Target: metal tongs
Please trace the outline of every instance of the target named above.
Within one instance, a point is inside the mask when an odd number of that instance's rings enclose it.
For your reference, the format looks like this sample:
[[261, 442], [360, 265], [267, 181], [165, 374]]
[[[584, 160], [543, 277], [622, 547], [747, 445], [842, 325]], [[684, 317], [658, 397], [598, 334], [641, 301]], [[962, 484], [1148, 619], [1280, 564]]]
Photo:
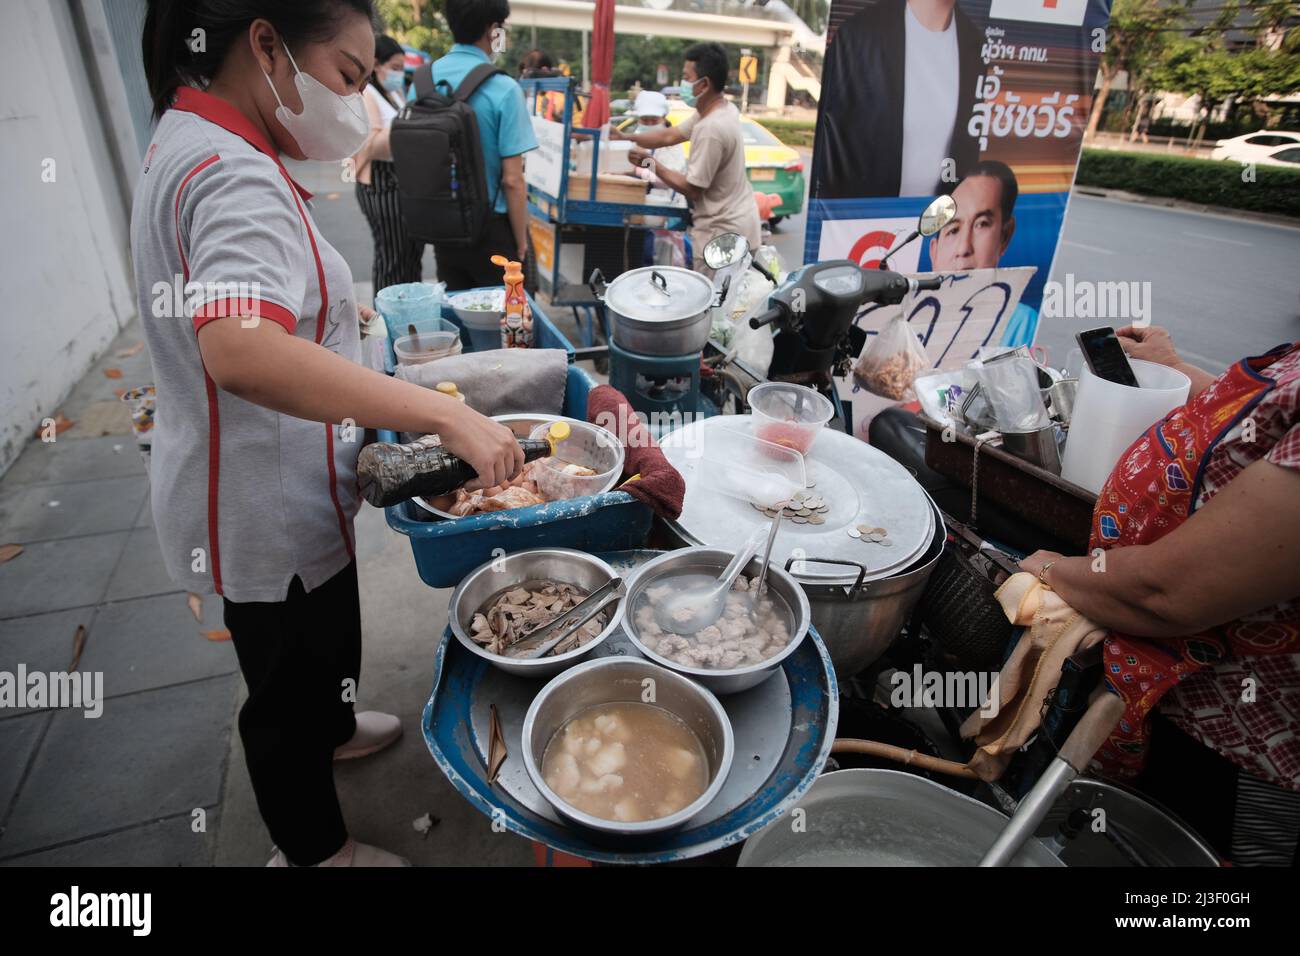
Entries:
[[622, 597], [623, 578], [615, 576], [570, 610], [553, 621], [535, 631], [526, 638], [527, 642], [542, 641], [539, 645], [519, 657], [525, 660], [540, 658], [578, 630], [612, 601]]

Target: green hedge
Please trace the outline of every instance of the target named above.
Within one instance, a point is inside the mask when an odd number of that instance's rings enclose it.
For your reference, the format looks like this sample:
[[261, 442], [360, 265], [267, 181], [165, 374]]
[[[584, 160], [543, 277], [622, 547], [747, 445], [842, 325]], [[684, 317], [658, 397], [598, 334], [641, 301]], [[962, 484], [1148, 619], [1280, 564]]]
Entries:
[[1085, 149], [1081, 157], [1076, 185], [1123, 190], [1139, 194], [1168, 197], [1196, 203], [1300, 217], [1300, 171], [1260, 164], [1254, 167], [1254, 182], [1242, 181], [1246, 170], [1240, 162], [1207, 160], [1154, 154]]
[[753, 118], [766, 128], [785, 144], [792, 147], [812, 147], [814, 139], [815, 122], [808, 120], [799, 120], [759, 117]]

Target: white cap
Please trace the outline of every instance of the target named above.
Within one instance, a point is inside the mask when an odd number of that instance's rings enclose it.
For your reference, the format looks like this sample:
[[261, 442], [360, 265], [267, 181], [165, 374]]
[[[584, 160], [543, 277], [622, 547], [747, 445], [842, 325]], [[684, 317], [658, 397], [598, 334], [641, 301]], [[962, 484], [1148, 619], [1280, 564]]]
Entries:
[[651, 116], [666, 117], [668, 110], [668, 105], [666, 97], [661, 92], [644, 90], [638, 93], [634, 105], [633, 111], [636, 116]]

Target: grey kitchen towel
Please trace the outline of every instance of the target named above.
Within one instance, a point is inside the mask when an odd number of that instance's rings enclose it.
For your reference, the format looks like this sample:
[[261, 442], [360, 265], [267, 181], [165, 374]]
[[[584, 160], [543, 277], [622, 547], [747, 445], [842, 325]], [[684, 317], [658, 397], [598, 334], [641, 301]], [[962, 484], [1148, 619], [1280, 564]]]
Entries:
[[568, 354], [564, 349], [503, 349], [459, 354], [412, 366], [398, 366], [395, 376], [433, 390], [439, 382], [453, 382], [465, 397], [469, 406], [487, 416], [524, 413], [557, 414], [562, 413], [568, 370]]

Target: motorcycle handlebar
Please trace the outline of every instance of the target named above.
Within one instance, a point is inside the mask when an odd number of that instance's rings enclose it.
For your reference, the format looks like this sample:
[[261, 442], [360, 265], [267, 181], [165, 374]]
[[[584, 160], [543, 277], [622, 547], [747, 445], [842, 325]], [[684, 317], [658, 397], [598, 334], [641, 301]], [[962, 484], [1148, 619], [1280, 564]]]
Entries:
[[785, 311], [781, 306], [777, 305], [772, 307], [761, 313], [750, 318], [749, 322], [750, 328], [756, 330], [779, 320], [784, 316]]
[[934, 291], [942, 288], [942, 277], [938, 276], [928, 279], [920, 279], [916, 280], [916, 287], [918, 291]]

